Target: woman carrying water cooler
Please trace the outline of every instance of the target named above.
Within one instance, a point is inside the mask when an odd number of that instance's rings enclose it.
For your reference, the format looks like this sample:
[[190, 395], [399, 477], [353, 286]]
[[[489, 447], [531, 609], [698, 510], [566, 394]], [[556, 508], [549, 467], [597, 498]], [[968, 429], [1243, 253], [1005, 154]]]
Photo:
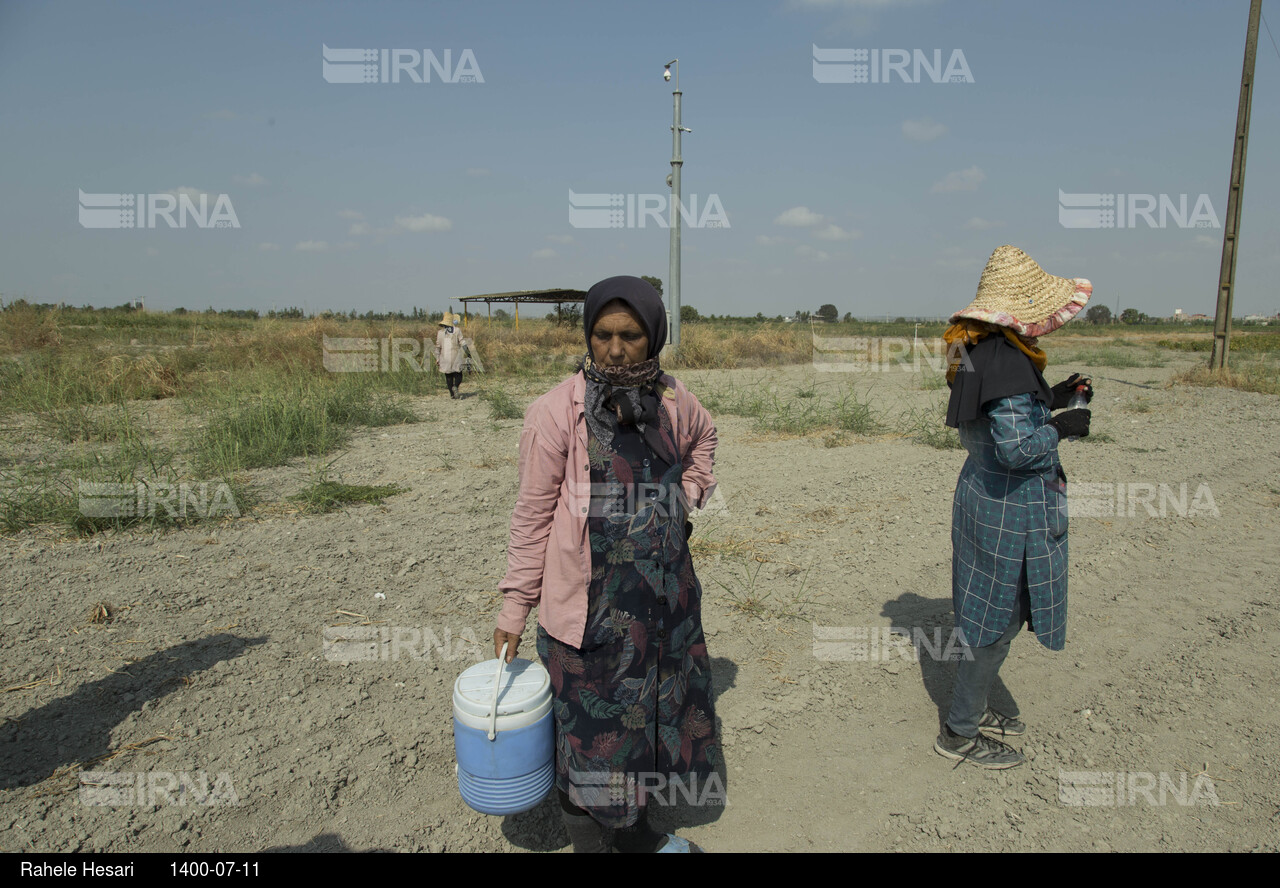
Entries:
[[538, 605], [537, 650], [550, 675], [554, 698], [556, 778], [560, 808], [575, 851], [684, 852], [697, 849], [685, 839], [652, 831], [646, 823], [646, 790], [684, 780], [704, 787], [721, 761], [712, 696], [710, 661], [701, 622], [701, 593], [688, 544], [687, 506], [702, 507], [715, 486], [712, 467], [717, 436], [710, 416], [683, 384], [660, 370], [658, 357], [668, 335], [662, 298], [650, 284], [636, 277], [614, 277], [594, 285], [586, 296], [583, 315], [587, 352], [580, 370], [529, 407], [521, 436], [518, 498], [511, 523], [507, 573], [500, 586], [505, 598], [493, 639], [498, 656], [504, 644], [513, 658], [530, 609]]

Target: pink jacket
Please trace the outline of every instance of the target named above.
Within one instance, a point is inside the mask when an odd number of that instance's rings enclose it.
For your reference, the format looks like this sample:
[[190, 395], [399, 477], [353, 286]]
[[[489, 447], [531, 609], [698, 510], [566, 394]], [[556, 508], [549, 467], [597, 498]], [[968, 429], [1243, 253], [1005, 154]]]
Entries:
[[[581, 646], [586, 624], [591, 558], [587, 537], [590, 473], [587, 455], [588, 436], [584, 405], [585, 379], [580, 371], [534, 402], [527, 411], [520, 441], [518, 498], [511, 520], [507, 572], [500, 585], [505, 600], [496, 624], [503, 631], [521, 635], [531, 608], [539, 605], [539, 622], [550, 635], [576, 648]], [[683, 469], [682, 488], [691, 506], [704, 507], [716, 484], [712, 471], [717, 435], [710, 415], [680, 381], [664, 374], [661, 403], [670, 416]]]

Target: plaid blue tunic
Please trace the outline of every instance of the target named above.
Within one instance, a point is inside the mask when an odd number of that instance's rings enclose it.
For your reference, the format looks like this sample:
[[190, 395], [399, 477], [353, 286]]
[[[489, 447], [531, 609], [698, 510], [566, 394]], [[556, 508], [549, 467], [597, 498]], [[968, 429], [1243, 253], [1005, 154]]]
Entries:
[[956, 623], [970, 646], [983, 647], [993, 643], [1008, 628], [1024, 569], [1031, 603], [1033, 627], [1041, 643], [1053, 651], [1065, 647], [1067, 607], [1067, 514], [1065, 480], [1057, 454], [1058, 432], [1046, 424], [1052, 411], [1032, 394], [1021, 394], [984, 404], [985, 419], [959, 423], [960, 439], [969, 454], [958, 479], [953, 506], [953, 601]]

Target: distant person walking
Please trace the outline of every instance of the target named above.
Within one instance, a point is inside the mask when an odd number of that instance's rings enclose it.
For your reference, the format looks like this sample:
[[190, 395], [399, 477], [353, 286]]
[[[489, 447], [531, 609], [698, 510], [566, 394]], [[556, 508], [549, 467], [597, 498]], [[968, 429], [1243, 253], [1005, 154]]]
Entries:
[[1064, 324], [1082, 309], [1093, 291], [1090, 281], [1047, 275], [1024, 251], [1004, 245], [991, 254], [972, 304], [954, 314], [944, 337], [948, 347], [950, 396], [946, 424], [957, 429], [968, 456], [960, 473], [953, 502], [953, 602], [956, 626], [964, 645], [950, 711], [934, 746], [942, 756], [997, 770], [1023, 763], [1023, 754], [997, 739], [1026, 733], [1018, 713], [991, 710], [987, 698], [1014, 637], [1027, 622], [1045, 647], [1060, 651], [1065, 645], [1067, 609], [1067, 532], [1066, 479], [1057, 452], [1060, 440], [1088, 436], [1091, 413], [1086, 409], [1069, 409], [1056, 415], [1079, 389], [1087, 401], [1093, 394], [1088, 380], [1075, 375], [1051, 389], [1042, 375], [1048, 360], [1036, 341]]
[[439, 369], [445, 376], [451, 398], [456, 399], [460, 397], [459, 390], [463, 371], [466, 365], [466, 348], [472, 341], [463, 338], [459, 329], [455, 326], [458, 320], [458, 315], [446, 311], [439, 325], [434, 353]]

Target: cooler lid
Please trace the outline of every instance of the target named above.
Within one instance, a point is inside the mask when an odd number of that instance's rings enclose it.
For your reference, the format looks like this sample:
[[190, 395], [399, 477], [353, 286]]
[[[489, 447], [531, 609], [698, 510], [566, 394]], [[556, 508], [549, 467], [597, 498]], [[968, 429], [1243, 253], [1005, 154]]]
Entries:
[[[504, 667], [497, 711], [500, 716], [531, 711], [541, 705], [551, 695], [549, 674], [540, 663], [518, 658]], [[499, 660], [495, 658], [469, 667], [456, 680], [453, 694], [455, 707], [472, 716], [488, 716], [492, 706], [494, 686]]]

